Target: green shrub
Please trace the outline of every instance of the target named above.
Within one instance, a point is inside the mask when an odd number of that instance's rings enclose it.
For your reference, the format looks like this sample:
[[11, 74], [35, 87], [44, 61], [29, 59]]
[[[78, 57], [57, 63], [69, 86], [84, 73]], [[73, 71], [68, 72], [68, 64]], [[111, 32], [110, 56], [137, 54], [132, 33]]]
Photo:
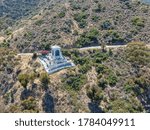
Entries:
[[103, 22], [101, 26], [102, 29], [112, 29], [112, 27], [113, 29], [112, 24], [110, 20], [107, 20]]
[[82, 85], [84, 85], [86, 81], [86, 76], [83, 74], [77, 74], [73, 75], [75, 74], [71, 75], [73, 74], [68, 74], [68, 76], [67, 77], [63, 79], [64, 85], [65, 88], [69, 90], [69, 89], [73, 90], [78, 91], [81, 89]]
[[80, 22], [84, 19], [87, 19], [88, 18], [88, 14], [84, 13], [86, 12], [81, 12], [79, 13], [74, 15], [74, 19], [78, 22]]
[[147, 90], [150, 86], [150, 79], [149, 81], [148, 77], [144, 76], [141, 76], [137, 78], [136, 77], [135, 82], [139, 87], [145, 89], [143, 90]]
[[74, 2], [72, 2], [71, 5], [74, 10], [82, 9], [81, 8], [81, 7], [78, 3]]
[[85, 64], [79, 67], [79, 71], [80, 73], [85, 74], [91, 69], [91, 65], [89, 64]]
[[108, 81], [104, 78], [101, 78], [98, 82], [98, 86], [104, 90], [107, 86], [108, 85]]
[[18, 79], [21, 84], [24, 88], [26, 88], [28, 83], [29, 83], [29, 75], [27, 74], [20, 74], [18, 77]]
[[35, 25], [40, 26], [42, 25], [44, 21], [43, 20], [39, 20], [35, 22]]
[[35, 60], [37, 57], [37, 53], [33, 53], [32, 59]]
[[89, 30], [91, 31], [85, 32], [79, 37], [75, 43], [76, 46], [79, 47], [85, 47], [90, 46], [96, 44], [98, 44], [98, 39], [97, 38], [99, 34], [99, 31], [97, 29], [93, 28], [94, 29]]
[[99, 18], [99, 16], [95, 16], [97, 15], [93, 16], [92, 17], [92, 21], [97, 22], [98, 22]]
[[48, 88], [49, 80], [49, 75], [47, 73], [43, 73], [40, 75], [40, 79], [42, 86], [43, 89], [47, 89]]
[[109, 85], [113, 86], [117, 84], [116, 83], [118, 82], [118, 77], [114, 74], [109, 74], [109, 76], [107, 78]]
[[135, 88], [135, 84], [133, 80], [132, 79], [128, 79], [124, 85], [124, 88], [127, 93], [129, 93], [133, 92], [134, 88]]
[[37, 108], [36, 104], [36, 100], [32, 97], [29, 97], [29, 98], [21, 102], [22, 109], [23, 111], [26, 110], [37, 110], [36, 106]]
[[93, 10], [97, 13], [99, 13], [105, 10], [107, 8], [103, 7], [100, 3], [97, 5], [97, 8]]
[[104, 36], [105, 39], [109, 38], [108, 41], [110, 43], [123, 43], [124, 42], [124, 38], [119, 34], [120, 33], [114, 30], [109, 30]]
[[106, 66], [102, 64], [97, 64], [96, 67], [96, 71], [98, 74], [103, 73], [101, 74], [107, 73], [108, 70], [109, 72], [109, 68]]
[[87, 25], [86, 19], [88, 18], [88, 14], [85, 13], [85, 12], [82, 12], [78, 13], [74, 15], [74, 19], [79, 23], [79, 27], [81, 28], [85, 28], [83, 27], [87, 26]]
[[140, 65], [147, 65], [150, 61], [150, 52], [148, 48], [145, 46], [147, 45], [141, 42], [131, 42], [130, 44], [129, 42], [125, 50], [125, 52], [127, 54], [125, 54], [128, 61], [132, 63], [132, 65], [137, 65], [135, 66]]
[[130, 95], [132, 96], [128, 96], [128, 99], [121, 98], [117, 97], [118, 98], [110, 102], [109, 107], [105, 109], [105, 112], [118, 113], [131, 113], [144, 112], [144, 110], [141, 103], [140, 102], [137, 98], [137, 97]]
[[103, 93], [101, 89], [97, 86], [93, 85], [95, 86], [89, 86], [89, 88], [87, 88], [87, 95], [91, 100], [91, 102], [100, 102], [103, 98]]
[[133, 23], [131, 24], [137, 27], [143, 28], [145, 26], [144, 22], [145, 23], [144, 21], [145, 20], [139, 17], [135, 17], [133, 18], [132, 18], [131, 22]]
[[122, 99], [116, 99], [118, 100], [113, 100], [115, 101], [111, 102], [110, 106], [110, 110], [113, 114], [114, 112], [117, 113], [124, 113], [131, 112], [135, 112], [135, 111], [132, 106], [132, 105], [129, 101]]
[[12, 34], [12, 30], [8, 30], [10, 29], [6, 30], [5, 34], [6, 32], [6, 36], [7, 34], [8, 36]]
[[29, 78], [31, 83], [33, 83], [37, 76], [38, 75], [34, 72], [32, 72], [31, 74], [30, 72]]
[[66, 13], [64, 11], [62, 13], [61, 11], [58, 15], [60, 19], [61, 18], [65, 17]]
[[95, 52], [94, 55], [93, 53], [91, 57], [92, 57], [94, 63], [102, 63], [102, 62], [107, 60], [109, 57], [108, 53], [105, 53], [99, 51]]
[[82, 65], [87, 64], [89, 63], [89, 61], [88, 57], [78, 57], [76, 58], [75, 56], [74, 61], [74, 63], [77, 64], [84, 66]]

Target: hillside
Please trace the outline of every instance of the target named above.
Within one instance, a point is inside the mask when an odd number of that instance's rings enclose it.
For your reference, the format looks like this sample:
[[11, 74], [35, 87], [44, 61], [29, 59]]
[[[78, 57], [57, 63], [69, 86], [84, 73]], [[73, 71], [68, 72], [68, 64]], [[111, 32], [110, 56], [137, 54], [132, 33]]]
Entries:
[[[130, 0], [126, 1], [118, 0], [114, 0], [110, 3], [109, 1], [101, 0], [103, 1], [91, 0], [69, 0], [67, 1], [63, 1], [53, 4], [53, 6], [49, 6], [51, 2], [42, 2], [42, 9], [34, 11], [35, 15], [31, 15], [29, 19], [27, 18], [23, 19], [15, 24], [15, 25], [1, 32], [1, 37], [3, 37], [7, 40], [3, 40], [2, 45], [5, 46], [9, 46], [17, 48], [21, 52], [31, 52], [36, 50], [45, 49], [49, 49], [49, 46], [53, 44], [58, 44], [64, 47], [81, 47], [102, 44], [108, 44], [108, 45], [112, 44], [116, 45], [117, 44], [125, 44], [131, 41], [138, 40], [143, 41], [148, 44], [150, 41], [149, 34], [150, 36], [150, 6], [143, 4], [139, 2], [131, 2]], [[92, 36], [88, 37], [88, 35], [96, 35]]]
[[32, 54], [26, 54], [16, 55], [16, 53], [6, 49], [1, 49], [1, 61], [0, 93], [1, 97], [0, 104], [0, 112], [149, 112], [150, 110], [149, 106], [150, 88], [150, 50], [142, 43], [131, 43], [125, 48], [110, 49], [106, 51], [100, 50], [83, 50], [69, 49], [63, 50], [63, 54], [70, 57], [76, 65], [75, 67], [57, 72], [49, 76], [45, 71], [38, 58], [33, 59]]
[[[58, 112], [129, 112], [150, 112], [150, 49], [148, 45], [150, 44], [150, 6], [139, 1], [125, 0], [53, 0], [0, 0], [0, 112], [45, 112], [49, 113]], [[65, 69], [50, 75], [47, 74], [39, 60], [39, 59], [35, 54], [40, 50], [50, 50], [51, 45], [60, 45], [62, 48], [63, 55], [69, 58], [74, 62], [76, 66], [71, 68]], [[93, 46], [102, 46], [97, 48]], [[111, 47], [113, 46], [118, 45], [118, 47]]]

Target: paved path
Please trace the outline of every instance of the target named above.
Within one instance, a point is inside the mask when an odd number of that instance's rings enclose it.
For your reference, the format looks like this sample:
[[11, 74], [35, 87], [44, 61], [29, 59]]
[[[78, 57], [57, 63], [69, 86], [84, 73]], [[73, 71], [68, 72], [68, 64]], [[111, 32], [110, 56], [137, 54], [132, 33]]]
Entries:
[[[91, 46], [93, 47], [89, 47], [79, 48], [79, 50], [83, 50], [96, 49], [101, 49], [101, 46]], [[111, 46], [106, 46], [106, 48], [117, 48], [126, 47], [126, 45], [109, 45]]]
[[[101, 46], [93, 46], [89, 47], [79, 48], [79, 50], [84, 51], [84, 50], [97, 49], [101, 49]], [[113, 48], [111, 49], [118, 48], [122, 48], [128, 46], [126, 45], [112, 45], [108, 46], [107, 44], [106, 48], [108, 49], [111, 48], [109, 49]], [[17, 55], [26, 56], [32, 56], [34, 54], [32, 53], [20, 53]], [[147, 47], [150, 48], [150, 44], [148, 44]]]

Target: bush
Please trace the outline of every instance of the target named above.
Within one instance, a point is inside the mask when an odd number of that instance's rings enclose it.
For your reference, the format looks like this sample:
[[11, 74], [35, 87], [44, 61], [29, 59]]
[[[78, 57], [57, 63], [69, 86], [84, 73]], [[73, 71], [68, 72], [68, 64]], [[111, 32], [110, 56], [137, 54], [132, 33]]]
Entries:
[[36, 103], [36, 102], [34, 98], [33, 97], [29, 97], [29, 98], [23, 101], [22, 102], [21, 104], [23, 112], [25, 110], [37, 110], [36, 106], [37, 108]]
[[145, 89], [143, 90], [147, 90], [150, 86], [150, 81], [147, 77], [143, 76], [141, 76], [137, 78], [136, 77], [135, 82], [139, 87]]
[[35, 60], [37, 57], [37, 53], [33, 53], [32, 59]]
[[7, 34], [8, 36], [12, 34], [12, 30], [6, 30], [5, 34], [6, 32], [6, 36]]
[[99, 18], [99, 16], [92, 16], [92, 21], [97, 22], [98, 22]]
[[130, 44], [129, 42], [125, 50], [127, 60], [133, 64], [131, 65], [137, 65], [135, 66], [143, 65], [147, 65], [150, 61], [150, 52], [148, 48], [145, 46], [147, 45], [141, 42], [131, 42]]
[[71, 5], [74, 10], [82, 9], [81, 8], [81, 7], [78, 3], [74, 2], [72, 2]]
[[146, 25], [144, 25], [145, 22], [143, 21], [145, 20], [139, 17], [134, 17], [135, 18], [132, 18], [131, 22], [133, 23], [131, 24], [137, 27], [142, 28]]
[[104, 73], [108, 70], [108, 66], [107, 68], [106, 66], [102, 64], [98, 64], [96, 67], [96, 70], [98, 74], [103, 73]]
[[35, 78], [36, 80], [37, 74], [34, 72], [32, 72], [29, 76], [29, 78], [32, 84], [33, 83], [34, 83]]
[[76, 58], [75, 56], [74, 60], [75, 64], [78, 64], [83, 66], [84, 64], [88, 64], [89, 62], [88, 57], [78, 57]]
[[60, 19], [61, 18], [65, 17], [66, 13], [64, 11], [62, 13], [61, 11], [58, 15]]
[[118, 81], [118, 77], [114, 74], [109, 74], [109, 76], [107, 78], [109, 85], [113, 86], [116, 85], [117, 81]]
[[129, 96], [127, 97], [129, 98], [120, 98], [118, 97], [114, 100], [109, 103], [110, 104], [108, 108], [105, 109], [105, 112], [118, 113], [131, 113], [144, 112], [144, 110], [141, 103], [140, 102], [137, 98], [138, 97], [136, 97], [132, 95], [131, 95]]
[[104, 90], [107, 86], [108, 85], [108, 81], [104, 78], [101, 78], [98, 82], [98, 86]]
[[35, 25], [40, 26], [42, 25], [44, 21], [43, 20], [39, 20], [35, 22]]
[[80, 22], [84, 19], [87, 19], [88, 18], [88, 14], [84, 13], [86, 12], [81, 12], [79, 13], [74, 15], [74, 19], [78, 22]]
[[79, 75], [69, 76], [68, 76], [65, 82], [67, 84], [65, 85], [68, 89], [72, 89], [76, 91], [79, 91], [81, 87], [85, 82], [86, 79], [85, 75], [81, 74], [77, 74]]
[[135, 112], [131, 103], [123, 99], [116, 99], [118, 100], [114, 100], [112, 103], [111, 101], [110, 110], [113, 114], [114, 112], [117, 113], [122, 113], [131, 112]]
[[134, 89], [135, 88], [135, 84], [133, 80], [132, 79], [128, 79], [124, 85], [124, 88], [127, 93], [131, 93]]
[[103, 22], [101, 26], [102, 29], [112, 29], [113, 28], [112, 25], [111, 21], [107, 20]]
[[26, 88], [28, 83], [29, 83], [29, 75], [27, 74], [20, 74], [18, 77], [18, 79], [21, 84], [24, 88]]
[[101, 89], [97, 86], [93, 85], [94, 86], [89, 86], [89, 88], [87, 88], [87, 95], [91, 100], [91, 102], [100, 102], [103, 98], [103, 94]]
[[108, 53], [103, 53], [99, 51], [96, 52], [91, 56], [93, 60], [94, 63], [102, 63], [102, 62], [107, 60], [109, 57]]
[[83, 27], [87, 26], [86, 18], [87, 19], [88, 18], [88, 14], [84, 13], [86, 12], [81, 12], [79, 13], [74, 15], [74, 19], [79, 23], [79, 27], [81, 28], [85, 28]]
[[94, 29], [89, 30], [91, 31], [85, 32], [80, 36], [80, 39], [79, 37], [75, 43], [76, 46], [79, 47], [85, 47], [93, 45], [97, 45], [96, 44], [98, 45], [98, 39], [97, 38], [99, 34], [99, 31], [97, 29], [93, 28]]
[[40, 79], [42, 86], [43, 89], [47, 89], [48, 87], [49, 81], [49, 77], [47, 73], [43, 73], [40, 75]]
[[108, 39], [108, 42], [111, 43], [120, 43], [120, 44], [124, 42], [124, 38], [119, 34], [120, 33], [114, 30], [109, 30], [104, 36], [105, 39]]
[[104, 8], [101, 4], [98, 4], [96, 9], [93, 10], [97, 13], [99, 13], [105, 10], [105, 6]]
[[79, 67], [79, 71], [80, 73], [85, 74], [91, 69], [91, 65], [89, 64], [85, 64]]

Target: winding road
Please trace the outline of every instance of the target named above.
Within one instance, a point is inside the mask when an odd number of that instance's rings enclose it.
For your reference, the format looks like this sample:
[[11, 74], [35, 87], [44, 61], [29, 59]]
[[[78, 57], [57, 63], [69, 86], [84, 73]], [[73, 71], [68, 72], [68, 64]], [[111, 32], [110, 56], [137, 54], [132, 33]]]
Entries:
[[[128, 45], [112, 45], [108, 46], [108, 45], [104, 48], [109, 49], [113, 49], [117, 48], [115, 49], [119, 48], [123, 48], [127, 46]], [[101, 46], [90, 46], [92, 47], [87, 47], [79, 48], [78, 50], [82, 51], [86, 50], [95, 49], [101, 49]], [[17, 55], [25, 56], [30, 55], [30, 56], [34, 54], [32, 53], [20, 53]], [[150, 44], [145, 45], [149, 48], [150, 48]]]

